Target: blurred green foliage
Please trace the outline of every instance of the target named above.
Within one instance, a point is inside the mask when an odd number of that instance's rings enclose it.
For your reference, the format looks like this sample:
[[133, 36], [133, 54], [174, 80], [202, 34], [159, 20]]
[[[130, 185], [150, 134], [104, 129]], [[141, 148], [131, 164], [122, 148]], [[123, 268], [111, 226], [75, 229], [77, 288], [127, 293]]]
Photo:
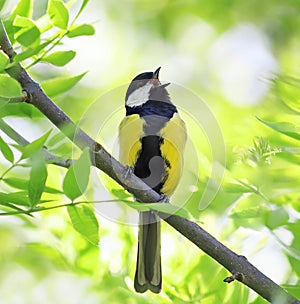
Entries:
[[[21, 87], [4, 71], [16, 62], [20, 62], [47, 93], [81, 127], [116, 155], [117, 125], [124, 115], [123, 102], [127, 83], [139, 72], [162, 66], [162, 77], [172, 82], [170, 88], [171, 98], [180, 109], [188, 125], [190, 137], [186, 153], [186, 162], [182, 182], [172, 201], [176, 205], [184, 207], [195, 221], [233, 250], [245, 256], [265, 273], [296, 297], [300, 297], [300, 248], [299, 119], [300, 89], [299, 66], [300, 1], [256, 1], [227, 0], [207, 1], [103, 1], [21, 0], [17, 1], [2, 0], [0, 4], [1, 14], [7, 32], [17, 54], [12, 64], [4, 53], [0, 51], [0, 197], [1, 217], [0, 228], [1, 250], [0, 256], [1, 298], [6, 303], [189, 303], [266, 303], [262, 299], [237, 282], [227, 285], [222, 281], [229, 273], [166, 225], [163, 226], [162, 247], [163, 271], [163, 290], [161, 294], [136, 294], [133, 290], [133, 278], [137, 246], [135, 227], [119, 223], [134, 222], [130, 217], [137, 212], [123, 202], [132, 199], [112, 181], [90, 168], [90, 160], [74, 146], [31, 105], [11, 102], [14, 98], [22, 98]], [[62, 158], [80, 159], [67, 171], [43, 160], [44, 148]], [[202, 112], [205, 102], [223, 134], [221, 142], [211, 120]], [[214, 158], [215, 147], [226, 148], [226, 163]], [[199, 208], [205, 190], [213, 194], [205, 209]], [[7, 125], [31, 142], [27, 147]], [[211, 178], [213, 163], [217, 163], [220, 174]], [[86, 172], [79, 183], [74, 184], [78, 172]], [[69, 208], [56, 208], [66, 204]]]

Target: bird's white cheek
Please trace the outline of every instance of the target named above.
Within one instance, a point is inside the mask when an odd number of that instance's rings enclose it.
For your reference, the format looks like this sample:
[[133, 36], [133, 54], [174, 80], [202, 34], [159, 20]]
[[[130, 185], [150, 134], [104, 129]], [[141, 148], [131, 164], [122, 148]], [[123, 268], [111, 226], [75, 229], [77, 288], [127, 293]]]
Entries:
[[152, 84], [150, 83], [147, 84], [137, 89], [130, 94], [126, 102], [126, 105], [132, 107], [140, 106], [141, 105], [145, 103], [149, 100], [150, 92], [151, 87], [152, 89]]

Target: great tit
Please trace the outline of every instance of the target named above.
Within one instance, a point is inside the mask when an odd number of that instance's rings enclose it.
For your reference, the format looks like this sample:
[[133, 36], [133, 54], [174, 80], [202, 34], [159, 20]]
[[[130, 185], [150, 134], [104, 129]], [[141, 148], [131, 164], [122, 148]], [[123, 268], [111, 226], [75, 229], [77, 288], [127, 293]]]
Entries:
[[[182, 172], [183, 162], [183, 154], [187, 136], [187, 131], [185, 123], [181, 118], [166, 89], [169, 83], [163, 84], [159, 81], [159, 75], [160, 67], [154, 72], [144, 72], [134, 78], [127, 89], [125, 101], [126, 115], [122, 121], [119, 128], [120, 161], [133, 169], [134, 174], [140, 178], [154, 190], [160, 194], [170, 196], [174, 191], [179, 181]], [[162, 284], [160, 219], [153, 211], [140, 212], [139, 217], [138, 249], [136, 270], [134, 282], [134, 287], [137, 292], [143, 293], [149, 289], [155, 293], [160, 293]]]

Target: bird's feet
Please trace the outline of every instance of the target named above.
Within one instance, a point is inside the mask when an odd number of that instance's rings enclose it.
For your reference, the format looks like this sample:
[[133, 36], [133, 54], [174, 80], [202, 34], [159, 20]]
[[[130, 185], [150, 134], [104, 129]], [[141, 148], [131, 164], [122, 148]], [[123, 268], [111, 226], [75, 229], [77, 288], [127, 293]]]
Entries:
[[158, 202], [159, 203], [169, 203], [169, 197], [165, 194], [161, 194], [160, 198]]
[[134, 170], [130, 167], [126, 165], [125, 167], [124, 174], [124, 179], [127, 180], [131, 175], [132, 177], [133, 171]]

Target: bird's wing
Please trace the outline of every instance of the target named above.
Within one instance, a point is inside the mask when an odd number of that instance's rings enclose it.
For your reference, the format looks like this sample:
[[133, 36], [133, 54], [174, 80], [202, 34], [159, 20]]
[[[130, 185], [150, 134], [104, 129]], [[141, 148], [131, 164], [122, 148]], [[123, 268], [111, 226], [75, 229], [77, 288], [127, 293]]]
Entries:
[[175, 113], [171, 119], [169, 120], [161, 131], [161, 135], [163, 139], [163, 144], [162, 142], [161, 149], [162, 157], [166, 160], [167, 166], [167, 176], [163, 186], [161, 192], [166, 194], [171, 195], [174, 191], [178, 183], [181, 176], [183, 164], [183, 160], [184, 148], [186, 143], [187, 137], [187, 131], [186, 126], [184, 122], [179, 115], [180, 114]]
[[135, 165], [138, 155], [138, 154], [141, 149], [141, 142], [140, 140], [143, 135], [143, 128], [144, 120], [140, 118], [138, 114], [133, 114], [135, 115], [126, 116], [122, 121], [119, 127], [119, 144], [120, 150], [119, 155], [119, 159], [122, 164], [132, 167]]

